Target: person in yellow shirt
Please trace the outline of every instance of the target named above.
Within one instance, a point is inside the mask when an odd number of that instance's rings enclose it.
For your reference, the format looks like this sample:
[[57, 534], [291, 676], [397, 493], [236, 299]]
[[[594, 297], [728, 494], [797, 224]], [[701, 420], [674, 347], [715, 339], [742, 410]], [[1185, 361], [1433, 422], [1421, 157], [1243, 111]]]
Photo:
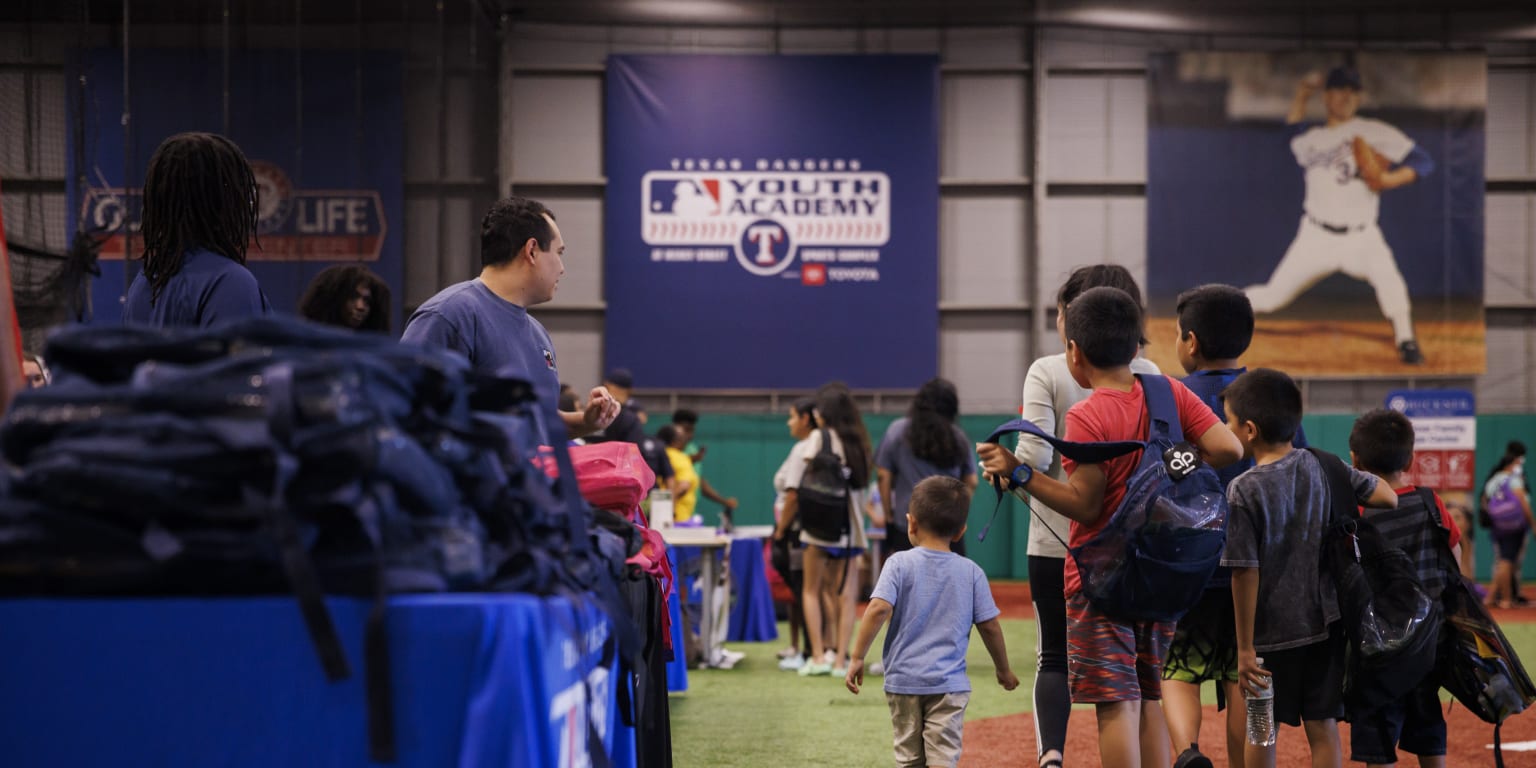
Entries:
[[684, 450], [689, 437], [675, 426], [669, 424], [658, 430], [657, 437], [664, 445], [674, 473], [674, 523], [681, 524], [692, 518], [697, 504], [699, 493], [699, 478], [692, 459]]

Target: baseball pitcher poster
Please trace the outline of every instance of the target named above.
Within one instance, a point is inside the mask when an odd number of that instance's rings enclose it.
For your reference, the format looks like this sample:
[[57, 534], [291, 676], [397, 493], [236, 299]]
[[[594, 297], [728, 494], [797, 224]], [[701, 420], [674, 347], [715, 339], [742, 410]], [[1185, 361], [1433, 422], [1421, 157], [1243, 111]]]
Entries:
[[1486, 58], [1481, 55], [1365, 52], [1190, 52], [1154, 55], [1149, 65], [1148, 246], [1149, 356], [1166, 370], [1180, 370], [1173, 348], [1157, 340], [1175, 338], [1178, 293], [1202, 283], [1225, 282], [1245, 290], [1255, 310], [1257, 328], [1243, 364], [1277, 368], [1302, 377], [1474, 375], [1485, 371], [1484, 276], [1484, 129], [1487, 98]]
[[834, 379], [858, 388], [914, 388], [936, 374], [938, 331], [938, 58], [931, 56], [754, 56], [638, 55], [609, 57], [606, 106], [605, 288], [606, 298], [605, 366], [630, 368], [638, 386], [691, 389], [813, 388]]

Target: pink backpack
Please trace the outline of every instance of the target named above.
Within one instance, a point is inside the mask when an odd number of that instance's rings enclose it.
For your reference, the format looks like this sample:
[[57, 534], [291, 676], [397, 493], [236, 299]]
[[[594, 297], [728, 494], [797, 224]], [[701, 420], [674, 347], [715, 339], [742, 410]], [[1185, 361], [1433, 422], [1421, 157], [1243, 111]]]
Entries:
[[655, 474], [644, 460], [635, 444], [615, 441], [591, 445], [571, 446], [570, 455], [581, 495], [594, 506], [620, 514], [628, 514], [637, 508], [655, 484]]
[[639, 504], [655, 484], [655, 474], [644, 460], [635, 444], [617, 441], [570, 447], [570, 455], [581, 495], [594, 506], [624, 516], [637, 528], [643, 542], [639, 552], [626, 561], [656, 579], [661, 589], [664, 603], [662, 612], [663, 634], [667, 647], [671, 648], [670, 614], [666, 604], [674, 589], [674, 581], [665, 543], [658, 532], [650, 528]]

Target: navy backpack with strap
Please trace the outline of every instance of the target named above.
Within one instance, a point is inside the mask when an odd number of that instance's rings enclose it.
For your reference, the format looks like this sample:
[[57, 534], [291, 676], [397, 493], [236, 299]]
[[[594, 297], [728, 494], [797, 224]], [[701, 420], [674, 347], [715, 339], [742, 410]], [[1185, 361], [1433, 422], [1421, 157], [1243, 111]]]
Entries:
[[1219, 563], [1225, 543], [1228, 503], [1216, 471], [1199, 461], [1199, 451], [1186, 443], [1171, 386], [1165, 376], [1136, 374], [1145, 395], [1149, 417], [1149, 432], [1145, 441], [1079, 443], [1058, 439], [1025, 420], [1013, 420], [996, 428], [986, 441], [996, 443], [1005, 434], [1023, 432], [1043, 439], [1066, 457], [1078, 463], [1101, 463], [1141, 450], [1140, 463], [1127, 481], [1125, 496], [1101, 530], [1081, 545], [1067, 548], [1079, 571], [1082, 591], [1093, 605], [1108, 616], [1127, 621], [1176, 621], [1196, 604]]

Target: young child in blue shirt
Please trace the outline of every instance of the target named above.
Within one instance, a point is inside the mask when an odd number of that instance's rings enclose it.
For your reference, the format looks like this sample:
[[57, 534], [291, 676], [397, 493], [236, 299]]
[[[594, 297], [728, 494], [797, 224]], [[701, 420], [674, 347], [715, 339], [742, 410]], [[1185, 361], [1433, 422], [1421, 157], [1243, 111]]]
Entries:
[[972, 493], [959, 479], [936, 475], [917, 484], [910, 500], [907, 525], [913, 549], [893, 554], [886, 562], [858, 630], [845, 683], [851, 692], [859, 694], [867, 653], [880, 627], [890, 620], [883, 653], [886, 698], [892, 714], [896, 765], [954, 768], [960, 757], [963, 717], [971, 689], [965, 659], [972, 625], [976, 626], [996, 668], [996, 680], [1006, 690], [1014, 690], [1020, 682], [1010, 668], [996, 606], [982, 569], [971, 561], [950, 551], [950, 543], [963, 536]]

